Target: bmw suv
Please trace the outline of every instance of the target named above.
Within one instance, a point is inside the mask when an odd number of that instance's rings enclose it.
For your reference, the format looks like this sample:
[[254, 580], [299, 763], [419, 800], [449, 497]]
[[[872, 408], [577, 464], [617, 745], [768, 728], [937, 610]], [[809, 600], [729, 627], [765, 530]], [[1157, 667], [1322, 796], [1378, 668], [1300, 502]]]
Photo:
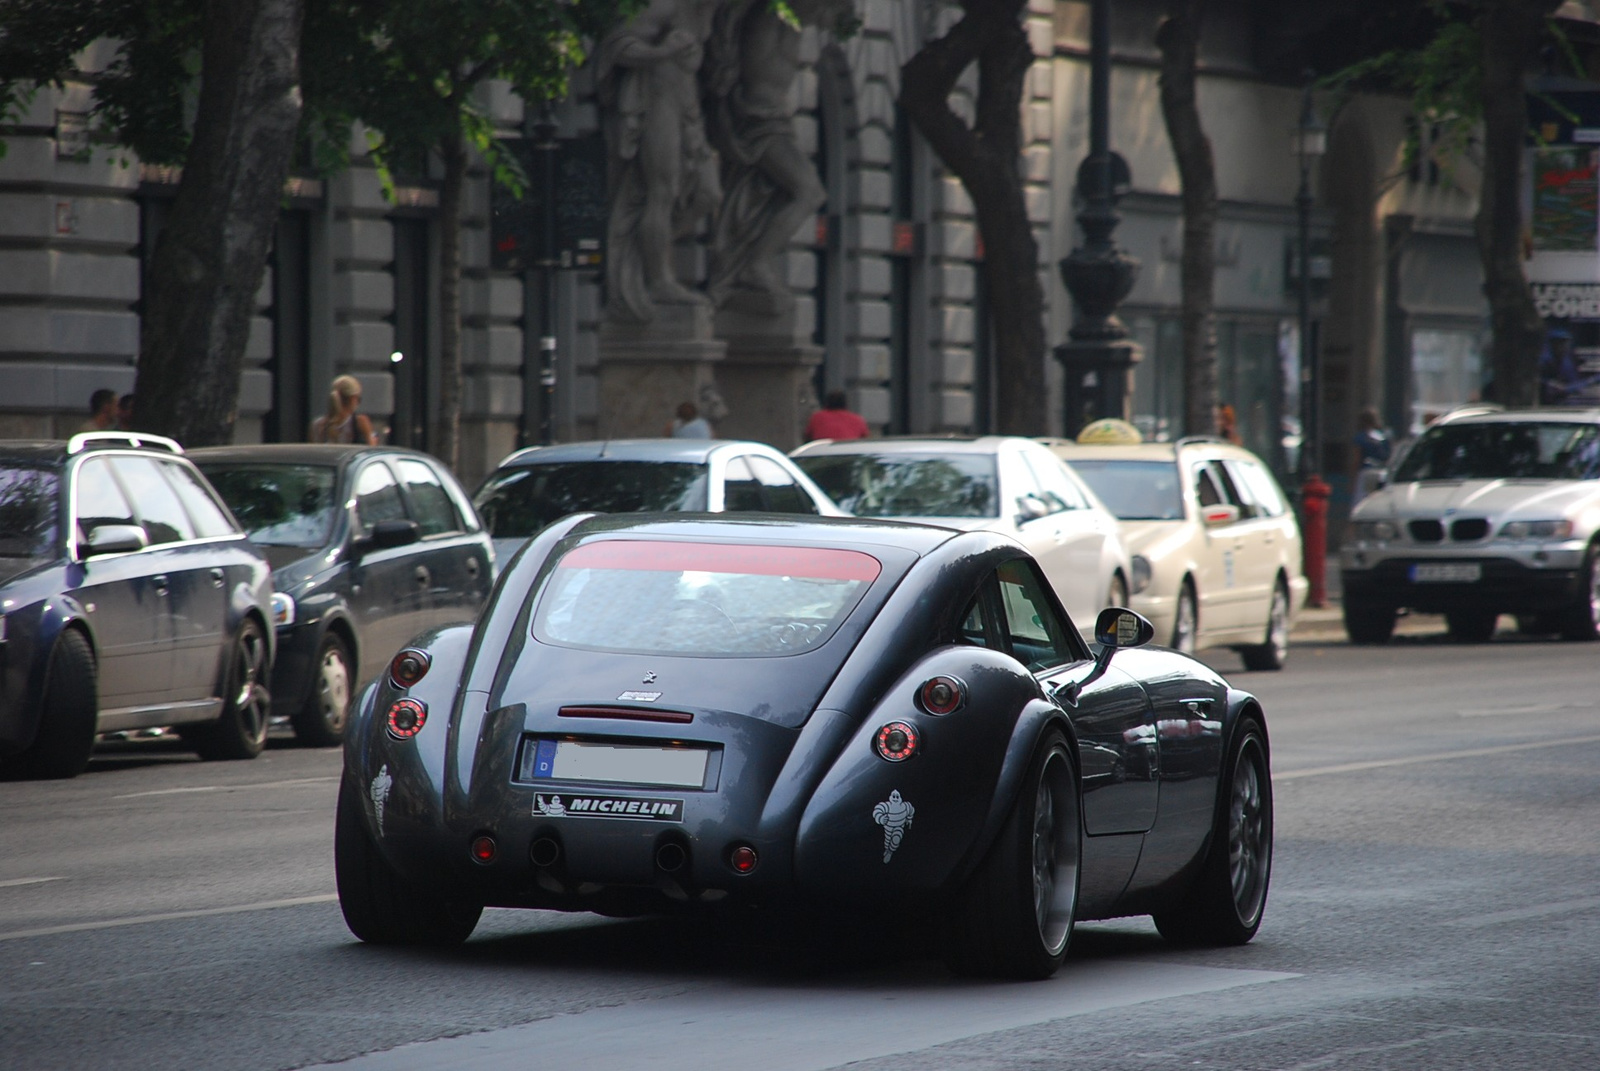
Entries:
[[1600, 410], [1552, 409], [1506, 412], [1480, 409], [1436, 421], [1408, 449], [1383, 486], [1356, 506], [1341, 557], [1344, 622], [1352, 643], [1386, 643], [1398, 614], [1405, 610], [1444, 614], [1452, 638], [1479, 643], [1493, 637], [1500, 614], [1514, 614], [1522, 632], [1555, 633], [1569, 640], [1591, 641], [1600, 638], [1600, 578], [1595, 567], [1600, 538]]

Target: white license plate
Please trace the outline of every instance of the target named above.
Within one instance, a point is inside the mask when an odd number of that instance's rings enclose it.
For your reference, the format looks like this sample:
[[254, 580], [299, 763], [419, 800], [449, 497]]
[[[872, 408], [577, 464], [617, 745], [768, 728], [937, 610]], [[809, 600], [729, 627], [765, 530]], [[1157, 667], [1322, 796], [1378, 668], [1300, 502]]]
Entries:
[[653, 785], [700, 788], [705, 780], [708, 750], [697, 748], [602, 744], [589, 742], [540, 740], [538, 744], [532, 774], [534, 778], [622, 784]]
[[1481, 564], [1476, 562], [1469, 563], [1418, 563], [1411, 566], [1409, 571], [1410, 581], [1419, 583], [1437, 582], [1478, 582], [1481, 578]]

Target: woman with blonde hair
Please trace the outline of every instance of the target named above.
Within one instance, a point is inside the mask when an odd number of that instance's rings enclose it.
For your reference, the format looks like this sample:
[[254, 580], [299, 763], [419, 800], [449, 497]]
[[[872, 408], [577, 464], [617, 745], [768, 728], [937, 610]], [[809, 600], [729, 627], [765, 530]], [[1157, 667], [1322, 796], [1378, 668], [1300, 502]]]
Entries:
[[313, 422], [309, 440], [319, 443], [351, 443], [378, 445], [378, 438], [368, 417], [357, 411], [362, 395], [360, 382], [352, 375], [340, 375], [333, 380], [326, 414]]

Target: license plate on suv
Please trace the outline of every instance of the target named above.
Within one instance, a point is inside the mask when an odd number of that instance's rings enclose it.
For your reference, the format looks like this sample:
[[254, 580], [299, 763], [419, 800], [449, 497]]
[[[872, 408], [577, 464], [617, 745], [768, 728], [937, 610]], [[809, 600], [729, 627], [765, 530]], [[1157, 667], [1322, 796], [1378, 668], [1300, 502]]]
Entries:
[[1476, 582], [1481, 579], [1481, 564], [1477, 562], [1447, 563], [1416, 563], [1409, 567], [1409, 579], [1415, 583], [1465, 583]]

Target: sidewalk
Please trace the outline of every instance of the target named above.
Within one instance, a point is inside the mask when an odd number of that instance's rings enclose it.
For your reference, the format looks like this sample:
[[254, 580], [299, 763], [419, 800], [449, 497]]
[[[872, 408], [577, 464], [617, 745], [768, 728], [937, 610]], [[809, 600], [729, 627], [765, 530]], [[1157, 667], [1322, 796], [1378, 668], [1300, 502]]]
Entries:
[[[1338, 559], [1335, 555], [1328, 558], [1326, 568], [1327, 606], [1319, 608], [1302, 607], [1294, 617], [1291, 633], [1291, 643], [1321, 643], [1348, 642], [1343, 623]], [[1396, 623], [1395, 635], [1418, 635], [1444, 632], [1446, 626], [1442, 615], [1418, 614], [1401, 614]]]

